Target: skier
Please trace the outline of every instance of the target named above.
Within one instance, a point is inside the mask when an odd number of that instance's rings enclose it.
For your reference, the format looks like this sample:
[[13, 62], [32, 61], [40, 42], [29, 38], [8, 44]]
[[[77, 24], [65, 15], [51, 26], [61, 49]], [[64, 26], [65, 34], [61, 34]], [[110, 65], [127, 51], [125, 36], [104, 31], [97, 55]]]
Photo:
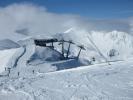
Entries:
[[7, 76], [9, 77], [10, 72], [11, 68], [8, 68], [8, 72]]
[[18, 77], [20, 74], [20, 72], [18, 72]]
[[34, 74], [34, 72], [36, 71], [32, 70], [33, 74]]
[[6, 68], [5, 66], [5, 70], [6, 72]]

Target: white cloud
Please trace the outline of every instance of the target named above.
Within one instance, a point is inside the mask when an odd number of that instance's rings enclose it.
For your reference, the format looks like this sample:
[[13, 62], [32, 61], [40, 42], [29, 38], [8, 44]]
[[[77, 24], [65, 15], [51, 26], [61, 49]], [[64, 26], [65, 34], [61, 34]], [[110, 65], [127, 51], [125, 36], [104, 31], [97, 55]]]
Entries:
[[18, 39], [22, 37], [21, 35], [15, 34], [16, 30], [19, 30], [28, 29], [28, 35], [44, 35], [42, 34], [49, 35], [66, 31], [68, 29], [73, 27], [79, 29], [87, 31], [91, 30], [110, 31], [114, 30], [127, 31], [132, 30], [132, 24], [127, 21], [123, 20], [89, 20], [77, 15], [67, 14], [59, 14], [48, 12], [46, 8], [45, 7], [41, 7], [30, 4], [15, 4], [2, 8], [0, 8], [0, 39], [5, 38], [10, 38], [14, 39], [16, 37], [20, 37], [16, 39]]

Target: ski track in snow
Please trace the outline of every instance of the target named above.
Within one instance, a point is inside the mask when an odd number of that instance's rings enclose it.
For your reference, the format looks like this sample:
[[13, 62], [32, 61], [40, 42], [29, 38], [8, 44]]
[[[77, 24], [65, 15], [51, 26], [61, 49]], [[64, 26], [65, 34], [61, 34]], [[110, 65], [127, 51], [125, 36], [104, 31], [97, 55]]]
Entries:
[[[106, 63], [97, 64], [89, 66], [83, 66], [81, 67], [64, 70], [52, 72], [43, 73], [37, 72], [35, 74], [29, 73], [30, 72], [22, 69], [28, 67], [32, 68], [32, 66], [27, 66], [26, 64], [29, 57], [33, 54], [34, 50], [30, 47], [26, 47], [23, 53], [16, 60], [16, 68], [13, 69], [13, 71], [9, 77], [0, 77], [0, 98], [5, 98], [4, 100], [9, 100], [10, 97], [12, 98], [10, 100], [133, 100], [133, 94], [132, 96], [133, 90], [133, 59], [128, 59], [125, 61], [113, 62], [112, 61], [110, 66]], [[21, 75], [19, 76], [15, 76], [17, 75], [13, 73], [15, 73], [19, 71], [23, 71]], [[9, 95], [8, 99], [4, 97]], [[1, 91], [5, 91], [4, 93]]]
[[[18, 88], [17, 93], [21, 93], [30, 98], [26, 100], [45, 100], [43, 99], [50, 100], [132, 100], [133, 98], [133, 96], [131, 95], [133, 91], [133, 86], [131, 89], [130, 85], [126, 87], [125, 87], [128, 82], [129, 81], [133, 82], [133, 79], [131, 75], [128, 81], [127, 79], [127, 82], [124, 82], [123, 77], [123, 75], [127, 75], [126, 71], [130, 71], [129, 75], [130, 74], [132, 75], [133, 66], [131, 64], [133, 64], [132, 60], [128, 62], [126, 62], [128, 64], [123, 63], [120, 63], [109, 66], [107, 65], [100, 67], [97, 65], [83, 67], [78, 69], [79, 68], [71, 69], [73, 70], [69, 69], [68, 71], [61, 71], [43, 74], [40, 75], [42, 76], [36, 76], [33, 78], [30, 76], [23, 78], [18, 78], [13, 82], [7, 83], [12, 85], [13, 87], [15, 82], [17, 82], [18, 87], [23, 84], [25, 86], [21, 88]], [[126, 69], [125, 66], [125, 65], [129, 64], [130, 64]], [[111, 80], [113, 80], [117, 82], [110, 81]], [[26, 89], [27, 85], [29, 87]], [[110, 84], [109, 85], [109, 80], [110, 82]], [[130, 91], [132, 92], [127, 92]], [[116, 80], [115, 78], [116, 76]]]
[[17, 67], [18, 63], [21, 58], [26, 52], [26, 47], [24, 45], [23, 48], [24, 49], [20, 56], [17, 58], [13, 67]]

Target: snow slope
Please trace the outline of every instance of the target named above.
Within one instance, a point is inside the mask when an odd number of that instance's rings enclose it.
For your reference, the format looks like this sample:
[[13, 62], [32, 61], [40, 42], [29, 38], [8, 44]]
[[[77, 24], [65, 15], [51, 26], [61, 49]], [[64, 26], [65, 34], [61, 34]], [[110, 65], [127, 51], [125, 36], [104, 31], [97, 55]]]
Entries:
[[5, 69], [5, 67], [7, 67], [8, 62], [18, 49], [10, 49], [8, 50], [0, 50], [0, 73], [4, 71]]
[[[88, 41], [85, 45], [85, 47], [88, 47], [87, 50], [82, 52], [81, 57], [82, 59], [79, 60], [79, 62], [73, 60], [61, 61], [54, 61], [50, 57], [54, 57], [59, 54], [53, 50], [53, 51], [46, 48], [41, 49], [40, 47], [35, 47], [35, 45], [26, 42], [21, 44], [25, 47], [18, 48], [20, 49], [14, 53], [9, 61], [9, 65], [13, 64], [10, 63], [12, 59], [15, 63], [15, 67], [11, 69], [9, 77], [7, 76], [0, 77], [0, 100], [13, 100], [69, 100], [133, 100], [133, 94], [132, 96], [133, 90], [133, 58], [127, 58], [125, 61], [111, 62], [111, 66], [106, 63], [97, 64], [88, 66], [81, 65], [82, 60], [86, 57], [89, 57], [90, 51], [94, 52], [94, 53], [98, 59], [103, 59], [98, 54], [86, 35], [85, 36], [85, 41], [83, 42]], [[99, 44], [95, 41], [101, 41], [102, 44], [107, 38], [110, 41], [117, 39], [118, 47], [125, 51], [124, 46], [127, 46], [127, 51], [132, 50], [132, 44], [130, 36], [126, 34], [126, 38], [125, 36], [117, 33], [121, 37], [116, 37], [116, 34], [111, 32], [115, 37], [111, 38], [110, 34], [103, 36], [103, 41], [98, 40], [98, 35], [96, 40], [92, 38], [96, 45]], [[109, 49], [104, 49], [107, 47], [105, 43], [105, 47], [101, 48], [99, 47], [101, 51], [105, 56], [106, 52], [104, 51], [111, 49], [111, 46], [109, 46]], [[71, 50], [77, 50], [78, 53], [77, 46], [71, 48]], [[52, 61], [46, 61], [47, 57], [51, 59]], [[31, 57], [36, 54], [39, 56], [34, 56], [35, 60]], [[68, 38], [67, 34], [71, 33], [64, 33]], [[119, 52], [123, 55], [128, 55], [126, 54]], [[70, 67], [72, 69], [65, 70]], [[3, 55], [6, 55], [3, 50]], [[31, 60], [31, 63], [26, 61]], [[92, 34], [93, 38], [95, 33]], [[130, 54], [133, 52], [127, 52]], [[71, 53], [72, 56], [75, 53]], [[124, 38], [126, 40], [123, 42]], [[101, 37], [100, 33], [99, 37]], [[10, 52], [12, 52], [12, 48], [11, 50]], [[8, 62], [2, 61], [6, 63]], [[63, 71], [56, 71], [61, 70]], [[19, 71], [19, 76], [18, 74]]]
[[[88, 32], [85, 30], [75, 28], [71, 28], [69, 29], [63, 33], [58, 33], [54, 36], [59, 39], [71, 40], [78, 45], [84, 45], [86, 49], [84, 52], [83, 50], [80, 57], [85, 59], [87, 60], [91, 60], [92, 57], [95, 57], [97, 62], [102, 62], [104, 60], [103, 58], [98, 52], [94, 45], [91, 41], [93, 41], [100, 51], [107, 59], [112, 61], [115, 60], [122, 60], [126, 59], [130, 57], [132, 57], [133, 51], [133, 36], [125, 32], [116, 31], [116, 30], [108, 32], [102, 31], [94, 31]], [[116, 56], [115, 54], [115, 57], [109, 57], [109, 53], [111, 49], [115, 49], [118, 52]], [[78, 48], [76, 47], [71, 47], [71, 54], [75, 56], [76, 56], [78, 52]], [[67, 48], [67, 45], [66, 46]]]
[[[133, 48], [133, 36], [125, 32], [115, 30], [107, 31], [88, 31], [92, 26], [86, 23], [82, 22], [78, 16], [58, 15], [59, 14], [50, 13], [41, 7], [37, 8], [31, 5], [21, 5], [14, 4], [13, 6], [5, 7], [0, 9], [1, 16], [0, 19], [1, 23], [0, 36], [0, 86], [0, 100], [133, 100]], [[61, 45], [55, 42], [55, 50], [48, 48], [44, 48], [38, 47], [34, 45], [34, 39], [47, 39], [46, 36], [48, 37], [67, 40], [67, 41], [72, 40], [75, 44], [70, 46], [70, 50], [69, 57], [76, 57], [79, 51], [78, 45], [84, 45], [86, 50], [82, 51], [79, 59], [60, 60], [61, 53]], [[9, 76], [7, 76], [8, 70], [4, 71], [5, 67], [9, 67], [11, 68]], [[121, 25], [125, 29], [129, 30], [127, 27], [132, 26], [128, 24], [126, 28], [122, 21]], [[68, 43], [65, 43], [65, 54], [68, 48]], [[116, 51], [113, 56], [109, 56], [112, 50]], [[104, 60], [111, 61], [111, 65], [106, 64]], [[114, 27], [110, 29], [120, 29]], [[91, 63], [95, 65], [87, 66]], [[96, 61], [92, 61], [94, 57]], [[118, 23], [116, 26], [119, 27]], [[104, 28], [105, 25], [101, 26]]]
[[11, 100], [132, 100], [133, 98], [133, 94], [132, 96], [133, 90], [133, 63], [132, 59], [128, 59], [127, 61], [121, 62], [116, 62], [111, 64], [113, 65], [108, 65], [105, 63], [96, 65], [88, 66], [66, 70], [56, 72], [44, 73], [34, 72], [36, 73], [25, 77], [21, 76], [22, 77], [11, 77], [10, 79], [5, 77], [3, 80], [1, 77], [0, 81], [1, 85], [0, 86], [0, 100]]

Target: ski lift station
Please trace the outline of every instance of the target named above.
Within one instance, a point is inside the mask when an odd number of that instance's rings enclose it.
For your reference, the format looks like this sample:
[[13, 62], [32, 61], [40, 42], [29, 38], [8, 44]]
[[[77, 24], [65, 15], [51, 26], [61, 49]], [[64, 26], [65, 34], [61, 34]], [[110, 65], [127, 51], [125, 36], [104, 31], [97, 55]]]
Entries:
[[[85, 49], [83, 45], [79, 45], [75, 44], [72, 40], [67, 40], [61, 39], [63, 40], [59, 40], [56, 38], [51, 38], [47, 39], [34, 39], [34, 43], [36, 46], [47, 47], [53, 49], [57, 48], [56, 47], [56, 45], [54, 45], [55, 43], [59, 45], [60, 45], [61, 49], [61, 50], [60, 54], [61, 53], [63, 57], [63, 61], [65, 59], [70, 59], [73, 57], [70, 57], [69, 58], [69, 54], [71, 46], [72, 45], [74, 45], [78, 47], [79, 49], [79, 51], [76, 57], [74, 57], [72, 58], [74, 59], [78, 59], [82, 50], [86, 50]], [[64, 44], [65, 45], [66, 44], [68, 44], [68, 48], [65, 48]], [[68, 51], [65, 53], [65, 49]]]

